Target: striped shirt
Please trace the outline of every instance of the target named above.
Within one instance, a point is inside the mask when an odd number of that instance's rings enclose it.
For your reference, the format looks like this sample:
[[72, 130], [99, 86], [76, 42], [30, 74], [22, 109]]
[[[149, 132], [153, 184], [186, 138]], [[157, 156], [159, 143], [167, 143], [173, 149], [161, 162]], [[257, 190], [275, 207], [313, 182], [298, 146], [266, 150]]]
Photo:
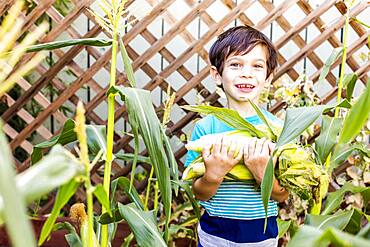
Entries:
[[[226, 218], [248, 220], [265, 218], [265, 214], [260, 189], [254, 181], [247, 182], [231, 181], [223, 181], [214, 196], [207, 201], [200, 201], [200, 203], [206, 210], [210, 216], [216, 216]], [[212, 115], [209, 115], [196, 123], [192, 135], [191, 140], [195, 140], [205, 135], [219, 133], [234, 130]], [[270, 200], [268, 204], [268, 217], [275, 216], [278, 214], [276, 201]], [[192, 160], [199, 156], [199, 153], [192, 151], [188, 151], [185, 166], [188, 166]], [[263, 123], [260, 118], [256, 115], [246, 118], [247, 121], [254, 125], [264, 124]], [[267, 118], [277, 123], [281, 123], [281, 120], [277, 118], [270, 113], [265, 111]]]

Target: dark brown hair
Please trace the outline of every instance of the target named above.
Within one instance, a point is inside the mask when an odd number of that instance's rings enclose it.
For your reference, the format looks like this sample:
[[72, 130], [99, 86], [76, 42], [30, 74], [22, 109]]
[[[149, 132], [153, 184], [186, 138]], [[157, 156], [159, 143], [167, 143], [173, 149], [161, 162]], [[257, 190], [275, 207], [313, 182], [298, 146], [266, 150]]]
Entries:
[[261, 44], [265, 46], [267, 50], [267, 79], [277, 66], [277, 53], [275, 48], [271, 41], [261, 32], [251, 27], [247, 26], [238, 26], [229, 29], [221, 34], [217, 39], [210, 49], [209, 54], [210, 63], [217, 68], [218, 73], [222, 75], [225, 60], [231, 55], [245, 55], [257, 45]]

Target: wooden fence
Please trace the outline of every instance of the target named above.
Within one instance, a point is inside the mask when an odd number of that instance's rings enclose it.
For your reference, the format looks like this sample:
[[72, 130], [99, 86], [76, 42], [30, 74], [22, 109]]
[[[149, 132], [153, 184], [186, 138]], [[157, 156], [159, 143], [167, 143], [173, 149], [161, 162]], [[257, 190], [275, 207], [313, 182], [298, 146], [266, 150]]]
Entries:
[[[179, 106], [206, 101], [214, 105], [224, 104], [208, 75], [209, 66], [207, 52], [210, 45], [221, 32], [231, 26], [244, 24], [253, 26], [261, 30], [272, 39], [279, 52], [279, 67], [274, 80], [286, 75], [294, 82], [304, 71], [310, 79], [316, 83], [325, 61], [333, 48], [342, 46], [342, 30], [345, 20], [346, 5], [338, 0], [315, 1], [291, 0], [282, 1], [252, 0], [139, 0], [143, 5], [142, 9], [150, 9], [149, 14], [138, 20], [133, 21], [126, 29], [126, 33], [123, 40], [131, 59], [139, 87], [153, 92], [153, 102], [160, 117], [168, 88], [176, 94], [175, 104], [167, 132], [174, 147], [175, 155], [181, 168], [186, 152], [182, 140], [191, 131], [196, 114], [182, 110]], [[4, 129], [10, 140], [11, 148], [17, 156], [17, 168], [20, 172], [30, 165], [29, 159], [33, 144], [49, 139], [58, 133], [66, 119], [73, 116], [76, 104], [80, 99], [85, 103], [87, 120], [92, 124], [106, 125], [107, 114], [106, 92], [108, 85], [111, 51], [106, 48], [76, 46], [50, 52], [48, 59], [31, 74], [18, 82], [16, 92], [9, 93], [2, 100], [1, 117], [6, 123]], [[39, 42], [46, 42], [68, 38], [108, 37], [95, 21], [87, 9], [97, 9], [96, 4], [91, 0], [66, 1], [68, 6], [57, 6], [55, 0], [34, 0], [34, 4], [24, 16], [26, 23], [23, 32], [32, 31], [40, 19], [50, 21], [51, 29]], [[351, 19], [346, 72], [355, 72], [363, 84], [368, 80], [370, 64], [367, 40], [370, 32], [355, 21]], [[114, 151], [133, 152], [132, 137], [121, 133], [131, 130], [126, 122], [126, 113], [121, 101], [116, 100], [116, 127]], [[323, 85], [317, 86], [323, 103], [328, 102], [334, 98], [337, 92], [336, 81], [338, 77], [340, 59], [334, 63]], [[358, 1], [351, 10], [348, 16], [369, 21], [369, 1]], [[124, 165], [115, 162], [113, 169], [114, 177], [129, 174], [130, 164]], [[118, 76], [117, 84], [128, 85], [121, 62], [117, 67]], [[0, 3], [0, 17], [4, 14], [13, 1], [5, 0]], [[101, 182], [102, 178], [97, 171], [102, 164], [98, 164], [93, 170], [93, 182]], [[285, 104], [281, 102], [274, 102], [270, 110], [275, 113], [281, 110]], [[137, 184], [138, 189], [145, 187], [145, 183]], [[361, 53], [366, 55], [364, 59], [359, 58]], [[146, 150], [142, 149], [141, 154], [146, 155]], [[358, 85], [360, 91], [364, 85]]]

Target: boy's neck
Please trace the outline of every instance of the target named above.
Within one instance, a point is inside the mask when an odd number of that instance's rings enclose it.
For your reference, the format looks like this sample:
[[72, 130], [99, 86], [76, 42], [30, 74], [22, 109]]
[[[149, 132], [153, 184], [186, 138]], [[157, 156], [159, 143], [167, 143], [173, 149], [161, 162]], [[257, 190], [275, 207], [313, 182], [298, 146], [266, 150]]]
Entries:
[[[244, 118], [254, 116], [252, 115], [256, 115], [256, 113], [255, 111], [249, 102], [228, 102], [227, 107], [230, 109], [234, 110], [238, 112], [240, 116]], [[257, 103], [255, 102], [254, 102], [255, 104]]]

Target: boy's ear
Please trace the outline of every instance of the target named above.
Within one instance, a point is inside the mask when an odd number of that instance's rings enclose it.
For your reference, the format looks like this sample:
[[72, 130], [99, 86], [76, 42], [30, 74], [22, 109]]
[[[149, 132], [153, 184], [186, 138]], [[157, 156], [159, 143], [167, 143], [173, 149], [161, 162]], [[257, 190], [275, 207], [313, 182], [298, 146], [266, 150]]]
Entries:
[[213, 80], [215, 81], [216, 85], [220, 86], [222, 85], [221, 76], [218, 72], [216, 67], [215, 66], [211, 66], [210, 69], [210, 74]]

